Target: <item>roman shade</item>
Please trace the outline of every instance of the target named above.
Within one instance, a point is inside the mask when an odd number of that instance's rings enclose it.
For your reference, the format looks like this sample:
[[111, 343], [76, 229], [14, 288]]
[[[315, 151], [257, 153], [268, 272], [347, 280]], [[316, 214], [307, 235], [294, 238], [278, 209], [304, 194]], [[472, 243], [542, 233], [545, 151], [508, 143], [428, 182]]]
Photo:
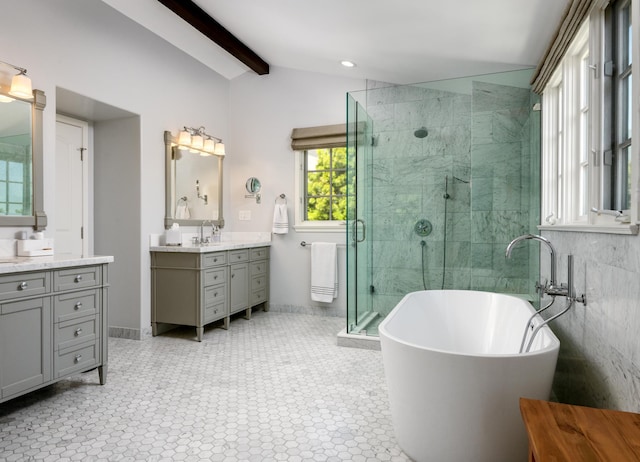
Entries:
[[535, 93], [541, 94], [578, 31], [583, 23], [589, 15], [592, 9], [598, 0], [572, 0], [566, 10], [557, 30], [542, 59], [538, 65], [531, 81], [532, 89]]
[[347, 143], [347, 135], [346, 124], [331, 125], [301, 128], [294, 128], [291, 135], [291, 146], [294, 151], [301, 151], [322, 148], [345, 147]]

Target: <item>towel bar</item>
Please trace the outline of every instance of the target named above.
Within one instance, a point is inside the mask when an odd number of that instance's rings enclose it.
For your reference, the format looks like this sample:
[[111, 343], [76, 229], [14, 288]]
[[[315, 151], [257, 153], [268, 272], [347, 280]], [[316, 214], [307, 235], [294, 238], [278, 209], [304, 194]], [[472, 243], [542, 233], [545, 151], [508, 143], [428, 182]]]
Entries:
[[[305, 241], [301, 241], [300, 244], [300, 246], [305, 247], [309, 247], [309, 249], [311, 245], [312, 244]], [[338, 243], [337, 246], [340, 247], [345, 247], [345, 244], [342, 244]]]

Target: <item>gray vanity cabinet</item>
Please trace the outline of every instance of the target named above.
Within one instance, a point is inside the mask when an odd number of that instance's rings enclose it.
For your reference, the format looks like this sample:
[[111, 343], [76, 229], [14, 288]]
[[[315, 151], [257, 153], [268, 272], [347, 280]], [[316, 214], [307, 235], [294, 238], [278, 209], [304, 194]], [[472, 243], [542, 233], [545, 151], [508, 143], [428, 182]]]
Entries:
[[249, 302], [250, 306], [255, 306], [264, 303], [264, 309], [268, 312], [269, 284], [269, 247], [262, 247], [250, 249], [250, 260], [249, 273], [250, 283]]
[[[230, 314], [234, 314], [240, 311], [250, 309], [249, 302], [249, 249], [229, 251], [230, 269]], [[248, 318], [249, 313], [245, 314]]]
[[106, 323], [107, 297], [107, 265], [93, 265], [0, 275], [0, 403], [72, 375], [98, 367], [100, 384], [106, 383], [107, 352], [107, 327]]
[[216, 320], [225, 319], [224, 328], [228, 328], [228, 317], [227, 276], [228, 268], [226, 251], [207, 253], [169, 252], [151, 252], [152, 286], [152, 334], [156, 336], [172, 327], [164, 324], [192, 326], [196, 327], [198, 341], [201, 341], [205, 325]]
[[[178, 325], [192, 326], [196, 328], [197, 339], [201, 342], [205, 325], [223, 319], [225, 330], [229, 327], [230, 316], [244, 310], [245, 318], [249, 319], [252, 307], [264, 302], [267, 311], [269, 254], [267, 247], [213, 251], [170, 251], [166, 250], [158, 251], [151, 250], [152, 334], [156, 336]], [[254, 283], [254, 278], [259, 278], [258, 282]], [[254, 268], [254, 262], [259, 265]]]
[[36, 298], [22, 301], [2, 303], [0, 309], [0, 401], [20, 394], [36, 388], [51, 380], [52, 375], [51, 350], [51, 314], [50, 299]]

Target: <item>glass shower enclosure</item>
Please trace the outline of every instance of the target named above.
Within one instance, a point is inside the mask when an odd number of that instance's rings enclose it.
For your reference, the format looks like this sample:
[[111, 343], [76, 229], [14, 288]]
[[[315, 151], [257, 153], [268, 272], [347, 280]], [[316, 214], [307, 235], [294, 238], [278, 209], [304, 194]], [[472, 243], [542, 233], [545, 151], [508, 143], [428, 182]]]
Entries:
[[515, 249], [510, 260], [505, 258], [505, 247], [515, 236], [535, 231], [539, 222], [540, 154], [540, 116], [537, 96], [530, 91], [531, 69], [409, 85], [369, 84], [371, 88], [347, 94], [347, 333], [377, 336], [379, 323], [407, 293], [418, 290], [463, 289], [515, 294], [537, 303], [535, 284], [539, 270], [538, 247], [522, 246]]

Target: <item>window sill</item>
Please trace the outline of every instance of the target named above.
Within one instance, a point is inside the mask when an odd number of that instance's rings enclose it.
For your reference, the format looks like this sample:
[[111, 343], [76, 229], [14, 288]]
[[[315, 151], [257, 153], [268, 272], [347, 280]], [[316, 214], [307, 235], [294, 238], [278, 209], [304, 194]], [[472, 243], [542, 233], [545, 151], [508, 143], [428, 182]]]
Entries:
[[539, 225], [538, 229], [542, 231], [564, 231], [571, 232], [594, 233], [601, 233], [627, 235], [638, 235], [638, 224], [625, 223], [611, 224], [603, 224], [599, 225], [591, 224], [574, 224], [552, 225]]

